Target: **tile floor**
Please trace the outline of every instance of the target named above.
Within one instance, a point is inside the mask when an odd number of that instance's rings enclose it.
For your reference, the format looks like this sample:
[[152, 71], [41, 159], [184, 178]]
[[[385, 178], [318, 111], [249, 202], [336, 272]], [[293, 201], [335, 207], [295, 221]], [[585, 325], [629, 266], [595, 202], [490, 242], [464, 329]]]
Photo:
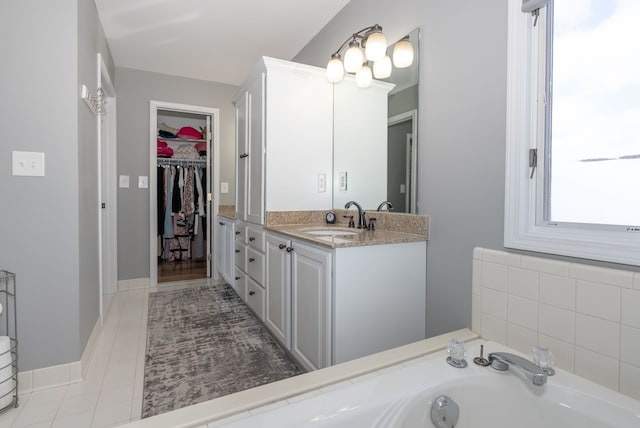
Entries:
[[[95, 351], [84, 379], [80, 382], [64, 386], [36, 391], [19, 397], [19, 407], [0, 414], [0, 428], [93, 428], [114, 427], [127, 422], [140, 419], [142, 405], [144, 362], [146, 343], [146, 333], [149, 289], [121, 291], [114, 297], [105, 319], [102, 334], [97, 343]], [[162, 289], [199, 285], [203, 282], [163, 286]]]

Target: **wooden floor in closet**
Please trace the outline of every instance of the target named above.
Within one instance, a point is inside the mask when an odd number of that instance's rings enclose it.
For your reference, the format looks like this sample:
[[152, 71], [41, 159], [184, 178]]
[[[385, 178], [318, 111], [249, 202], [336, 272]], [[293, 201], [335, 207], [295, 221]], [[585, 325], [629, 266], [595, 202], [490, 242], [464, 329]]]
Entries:
[[158, 283], [181, 281], [206, 278], [207, 272], [206, 259], [199, 260], [166, 261], [158, 261]]

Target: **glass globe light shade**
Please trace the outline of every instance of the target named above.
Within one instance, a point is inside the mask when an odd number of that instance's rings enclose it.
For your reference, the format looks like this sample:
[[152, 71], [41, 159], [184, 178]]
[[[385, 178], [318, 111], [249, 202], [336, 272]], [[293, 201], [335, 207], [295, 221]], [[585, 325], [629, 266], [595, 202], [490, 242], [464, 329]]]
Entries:
[[377, 31], [372, 33], [367, 37], [365, 47], [366, 58], [371, 61], [378, 61], [382, 59], [386, 54], [387, 47], [386, 38], [381, 31]]
[[372, 74], [371, 70], [367, 65], [363, 65], [360, 70], [356, 72], [355, 79], [356, 86], [360, 88], [366, 88], [370, 86], [372, 81]]
[[394, 45], [393, 56], [393, 63], [395, 67], [400, 68], [405, 68], [410, 66], [413, 62], [414, 53], [412, 44], [406, 39], [402, 39]]
[[353, 40], [349, 45], [349, 47], [345, 53], [344, 60], [344, 68], [346, 72], [354, 73], [358, 71], [362, 66], [364, 59], [362, 51], [357, 41]]
[[391, 58], [385, 54], [385, 57], [378, 61], [375, 61], [373, 67], [373, 73], [376, 79], [382, 79], [386, 78], [390, 76], [392, 71], [392, 65]]
[[332, 83], [337, 83], [343, 80], [344, 74], [344, 67], [339, 54], [334, 54], [331, 58], [327, 65], [326, 70], [327, 79]]

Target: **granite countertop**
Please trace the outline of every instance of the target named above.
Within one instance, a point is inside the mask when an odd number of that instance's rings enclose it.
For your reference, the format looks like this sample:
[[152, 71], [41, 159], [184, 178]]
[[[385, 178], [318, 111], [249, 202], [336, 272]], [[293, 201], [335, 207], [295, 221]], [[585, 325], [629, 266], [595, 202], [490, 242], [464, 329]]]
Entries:
[[[427, 241], [427, 237], [423, 235], [394, 231], [377, 229], [372, 231], [353, 228], [348, 228], [342, 225], [321, 224], [301, 224], [271, 225], [265, 226], [265, 229], [305, 240], [320, 245], [331, 248], [339, 248], [402, 243]], [[341, 232], [350, 233], [345, 235], [316, 235], [308, 233], [315, 230], [334, 230], [339, 233]]]

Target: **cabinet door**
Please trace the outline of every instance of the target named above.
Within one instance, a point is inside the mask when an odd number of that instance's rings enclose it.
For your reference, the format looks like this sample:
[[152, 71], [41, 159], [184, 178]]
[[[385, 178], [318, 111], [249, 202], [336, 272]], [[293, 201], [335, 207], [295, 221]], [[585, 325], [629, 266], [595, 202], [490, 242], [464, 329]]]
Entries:
[[266, 256], [267, 260], [267, 277], [265, 285], [266, 293], [266, 303], [265, 324], [277, 339], [289, 350], [291, 346], [291, 260], [290, 254], [287, 250], [290, 246], [290, 241], [284, 238], [271, 234], [267, 234], [266, 242], [267, 244]]
[[225, 270], [227, 265], [226, 261], [228, 252], [231, 251], [226, 245], [226, 229], [226, 225], [225, 221], [218, 216], [215, 226], [215, 247], [214, 252], [215, 258], [216, 268], [221, 275], [226, 281]]
[[331, 319], [330, 315], [331, 307], [331, 253], [302, 243], [294, 240], [292, 255], [292, 344], [291, 351], [295, 358], [309, 370], [313, 370], [326, 367], [331, 365]]
[[246, 220], [253, 223], [260, 224], [264, 224], [264, 156], [265, 144], [264, 140], [265, 136], [264, 130], [265, 124], [265, 73], [260, 73], [248, 86], [249, 99], [248, 130], [248, 154], [247, 179]]
[[224, 257], [223, 264], [224, 262], [223, 276], [227, 283], [233, 284], [234, 274], [234, 258], [235, 250], [234, 246], [235, 240], [234, 229], [234, 223], [231, 221], [227, 221], [225, 224], [224, 237]]
[[246, 188], [247, 184], [248, 162], [248, 113], [249, 104], [248, 99], [249, 95], [246, 91], [235, 101], [236, 119], [236, 216], [237, 219], [246, 220], [247, 195]]

